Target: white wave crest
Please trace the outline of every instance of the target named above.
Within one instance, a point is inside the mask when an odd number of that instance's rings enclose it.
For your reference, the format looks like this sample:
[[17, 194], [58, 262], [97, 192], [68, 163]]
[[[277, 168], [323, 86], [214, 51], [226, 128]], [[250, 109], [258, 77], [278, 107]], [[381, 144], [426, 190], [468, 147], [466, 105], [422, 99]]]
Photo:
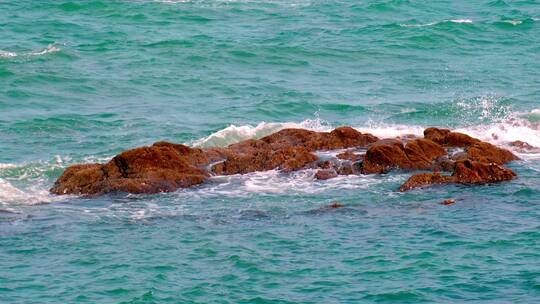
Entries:
[[456, 23], [473, 23], [473, 21], [469, 19], [453, 19], [448, 21], [451, 21], [449, 22]]
[[40, 56], [45, 55], [47, 54], [61, 51], [61, 49], [54, 44], [49, 44], [47, 47], [39, 51], [35, 51], [26, 53], [19, 54], [15, 52], [12, 52], [0, 50], [0, 58], [8, 58], [21, 57]]
[[309, 119], [299, 123], [292, 122], [278, 123], [272, 123], [260, 122], [257, 126], [247, 125], [240, 126], [232, 125], [194, 142], [193, 145], [199, 147], [222, 147], [249, 139], [257, 139], [271, 134], [285, 128], [299, 128], [317, 131], [327, 131], [331, 130], [331, 126], [326, 122], [319, 119]]
[[441, 24], [449, 22], [452, 23], [464, 23], [469, 24], [467, 23], [472, 23], [474, 22], [470, 19], [453, 19], [449, 20], [437, 21], [427, 23], [419, 24], [399, 24], [400, 27], [426, 27]]
[[0, 50], [0, 58], [9, 58], [18, 56], [18, 54], [14, 52], [11, 52]]
[[35, 52], [31, 52], [27, 55], [36, 56], [45, 55], [45, 54], [57, 52], [61, 51], [61, 49], [52, 44], [50, 44], [44, 49], [40, 51]]

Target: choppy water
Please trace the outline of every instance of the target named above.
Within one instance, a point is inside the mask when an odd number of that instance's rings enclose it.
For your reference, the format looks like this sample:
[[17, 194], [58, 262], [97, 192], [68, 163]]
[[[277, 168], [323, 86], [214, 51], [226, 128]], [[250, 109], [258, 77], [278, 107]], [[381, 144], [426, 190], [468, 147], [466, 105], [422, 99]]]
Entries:
[[[540, 299], [540, 154], [520, 154], [523, 160], [510, 164], [520, 178], [508, 183], [478, 187], [449, 186], [399, 193], [395, 190], [410, 174], [341, 177], [327, 181], [314, 181], [310, 170], [287, 175], [274, 171], [243, 176], [218, 177], [197, 188], [150, 196], [116, 195], [89, 199], [50, 196], [47, 190], [68, 164], [106, 160], [122, 150], [164, 139], [201, 146], [224, 145], [292, 126], [323, 130], [346, 124], [382, 136], [420, 134], [425, 126], [447, 126], [501, 145], [519, 139], [540, 147], [540, 3], [536, 1], [314, 1], [306, 0], [278, 1], [35, 1], [0, 1], [0, 303], [310, 303], [433, 302], [534, 303]], [[348, 207], [331, 211], [321, 207], [337, 200]], [[455, 197], [456, 205], [442, 206], [440, 200]]]

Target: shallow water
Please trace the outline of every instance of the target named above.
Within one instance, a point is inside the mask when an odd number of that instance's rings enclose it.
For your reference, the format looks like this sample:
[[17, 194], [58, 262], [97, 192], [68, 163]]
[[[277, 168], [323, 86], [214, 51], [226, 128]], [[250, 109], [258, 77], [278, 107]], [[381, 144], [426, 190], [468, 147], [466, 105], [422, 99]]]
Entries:
[[[313, 170], [285, 174], [274, 171], [227, 177], [216, 177], [201, 186], [172, 193], [146, 196], [120, 194], [87, 199], [69, 196], [50, 196], [47, 190], [68, 165], [108, 160], [122, 150], [163, 140], [202, 146], [223, 146], [248, 138], [257, 138], [289, 126], [324, 131], [343, 124], [384, 137], [421, 133], [426, 126], [450, 127], [502, 146], [519, 139], [540, 147], [540, 10], [537, 1], [443, 1], [424, 3], [409, 1], [213, 1], [13, 1], [0, 3], [0, 209], [0, 302], [5, 303], [275, 303], [441, 302], [534, 303], [540, 296], [540, 154], [518, 154], [523, 159], [510, 165], [520, 177], [508, 183], [476, 187], [448, 186], [400, 193], [395, 190], [411, 173], [397, 172], [385, 175], [341, 177], [326, 181], [313, 181]], [[340, 209], [323, 208], [336, 200], [347, 206]], [[454, 197], [458, 203], [443, 207], [441, 200]]]

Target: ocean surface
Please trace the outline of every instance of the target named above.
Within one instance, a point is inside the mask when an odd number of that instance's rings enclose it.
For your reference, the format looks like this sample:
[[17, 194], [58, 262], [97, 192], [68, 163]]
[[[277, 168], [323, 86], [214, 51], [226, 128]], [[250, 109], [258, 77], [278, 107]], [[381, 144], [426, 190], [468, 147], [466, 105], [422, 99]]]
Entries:
[[[420, 133], [428, 126], [449, 127], [504, 147], [516, 139], [540, 147], [540, 1], [516, 1], [332, 1], [321, 0], [51, 1], [0, 1], [0, 303], [428, 303], [536, 303], [540, 301], [540, 153], [518, 153], [522, 159], [509, 165], [520, 177], [512, 182], [477, 187], [445, 186], [400, 193], [396, 190], [411, 174], [404, 172], [365, 176], [344, 176], [326, 181], [315, 181], [311, 170], [285, 174], [275, 171], [215, 178], [195, 188], [154, 195], [117, 194], [91, 198], [49, 195], [48, 190], [69, 164], [106, 161], [122, 150], [165, 140], [199, 146], [223, 146], [249, 138], [257, 138], [289, 126], [325, 131], [344, 124], [383, 137]], [[321, 207], [338, 201], [347, 207], [333, 210]], [[447, 207], [439, 203], [450, 197], [458, 202]]]

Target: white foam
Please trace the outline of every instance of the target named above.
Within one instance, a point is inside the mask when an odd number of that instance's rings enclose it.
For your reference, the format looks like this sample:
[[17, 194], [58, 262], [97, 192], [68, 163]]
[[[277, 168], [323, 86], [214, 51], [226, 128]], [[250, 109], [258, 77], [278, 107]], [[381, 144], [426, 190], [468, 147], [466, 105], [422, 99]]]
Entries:
[[419, 24], [400, 24], [401, 27], [423, 27], [435, 25], [439, 23], [440, 22], [429, 22], [431, 23]]
[[326, 131], [331, 130], [331, 126], [326, 122], [319, 119], [310, 119], [297, 123], [293, 122], [277, 123], [260, 122], [257, 126], [247, 125], [239, 126], [231, 125], [204, 138], [198, 140], [193, 143], [194, 146], [203, 147], [222, 147], [248, 139], [257, 139], [271, 134], [285, 128], [299, 128], [317, 131]]
[[[403, 179], [406, 177], [399, 175], [389, 175], [383, 179], [375, 175], [341, 175], [332, 179], [323, 181], [319, 181], [314, 178], [316, 169], [307, 169], [289, 173], [285, 173], [275, 170], [256, 172], [241, 175], [223, 176], [212, 177], [206, 187], [199, 189], [195, 195], [200, 196], [211, 196], [246, 197], [253, 194], [262, 195], [289, 194], [313, 194], [324, 193], [336, 189], [367, 189], [376, 184], [384, 183], [394, 179]], [[194, 195], [191, 191], [189, 194]]]
[[0, 50], [0, 58], [9, 58], [18, 56], [18, 54], [14, 52], [11, 52]]
[[464, 23], [469, 24], [467, 23], [472, 23], [474, 22], [470, 19], [452, 19], [450, 20], [437, 21], [421, 24], [398, 24], [402, 27], [426, 27], [440, 24], [448, 22], [455, 23]]
[[39, 56], [61, 51], [61, 49], [54, 44], [49, 44], [46, 48], [42, 50], [19, 54], [15, 52], [12, 52], [0, 50], [0, 58], [11, 58], [18, 57], [23, 56], [21, 57], [30, 56]]
[[50, 44], [44, 49], [40, 51], [34, 52], [30, 52], [29, 55], [33, 56], [37, 56], [44, 55], [50, 53], [59, 52], [61, 49], [57, 47], [52, 44]]
[[10, 205], [15, 204], [32, 205], [52, 202], [57, 201], [61, 199], [60, 197], [51, 195], [47, 190], [39, 185], [33, 185], [27, 189], [22, 190], [18, 188], [13, 185], [8, 181], [0, 178], [0, 204], [5, 204]]
[[469, 19], [453, 19], [448, 21], [451, 21], [449, 22], [456, 23], [473, 23], [473, 21]]
[[505, 20], [502, 22], [508, 23], [514, 26], [516, 26], [523, 23], [523, 21], [519, 20]]
[[3, 169], [10, 169], [18, 167], [14, 164], [8, 163], [0, 163], [0, 170]]
[[416, 126], [396, 124], [382, 124], [371, 124], [365, 127], [355, 127], [359, 132], [372, 134], [380, 138], [393, 138], [408, 135], [422, 136], [425, 127], [421, 126]]

